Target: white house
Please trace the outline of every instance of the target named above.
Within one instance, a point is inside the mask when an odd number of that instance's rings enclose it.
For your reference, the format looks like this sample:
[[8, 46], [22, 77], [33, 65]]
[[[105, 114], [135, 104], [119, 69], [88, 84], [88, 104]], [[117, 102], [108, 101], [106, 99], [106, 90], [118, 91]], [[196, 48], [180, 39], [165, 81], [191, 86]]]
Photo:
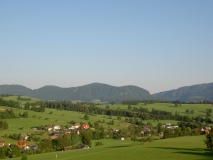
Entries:
[[60, 130], [60, 126], [58, 125], [54, 125], [53, 128], [53, 130]]

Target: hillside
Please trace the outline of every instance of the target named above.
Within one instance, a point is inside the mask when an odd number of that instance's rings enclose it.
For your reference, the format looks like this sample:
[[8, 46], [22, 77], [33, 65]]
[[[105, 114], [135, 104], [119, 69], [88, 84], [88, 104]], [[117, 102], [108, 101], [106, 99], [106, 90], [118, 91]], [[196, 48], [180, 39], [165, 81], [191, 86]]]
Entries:
[[33, 90], [20, 85], [0, 85], [0, 94], [4, 94], [21, 95], [29, 96], [45, 100], [65, 100], [69, 101], [74, 100], [81, 100], [89, 102], [90, 101], [95, 99], [99, 99], [104, 102], [119, 101], [125, 100], [128, 99], [133, 100], [133, 99], [137, 100], [144, 99], [152, 99], [151, 95], [147, 90], [140, 88], [136, 86], [130, 86], [132, 85], [127, 86], [117, 87], [105, 84], [97, 83], [94, 83], [86, 85], [77, 87], [66, 88], [63, 88], [55, 86], [45, 86], [38, 89]]
[[209, 100], [213, 101], [213, 83], [210, 83], [206, 84], [201, 84], [190, 86], [183, 87], [176, 89], [168, 91], [161, 92], [159, 93], [153, 94], [153, 96], [163, 99], [175, 100], [186, 101], [196, 101], [205, 100]]

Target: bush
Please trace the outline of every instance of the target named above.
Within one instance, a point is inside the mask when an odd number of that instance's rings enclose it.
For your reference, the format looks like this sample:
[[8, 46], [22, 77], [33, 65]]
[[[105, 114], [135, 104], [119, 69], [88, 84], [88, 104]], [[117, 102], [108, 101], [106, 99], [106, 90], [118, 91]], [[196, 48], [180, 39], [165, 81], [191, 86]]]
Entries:
[[103, 144], [103, 143], [99, 141], [95, 143], [95, 146], [102, 146]]

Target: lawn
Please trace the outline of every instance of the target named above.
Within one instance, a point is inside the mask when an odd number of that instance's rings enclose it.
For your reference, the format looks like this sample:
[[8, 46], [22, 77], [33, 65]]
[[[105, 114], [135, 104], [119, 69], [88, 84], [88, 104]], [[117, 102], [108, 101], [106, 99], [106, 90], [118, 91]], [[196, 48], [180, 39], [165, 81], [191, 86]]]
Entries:
[[[139, 160], [143, 159], [150, 160], [156, 159], [167, 160], [178, 160], [183, 159], [192, 160], [196, 159], [199, 160], [209, 160], [213, 158], [213, 153], [208, 151], [205, 146], [203, 140], [204, 136], [193, 136], [189, 137], [174, 138], [162, 140], [155, 140], [154, 142], [141, 144], [140, 142], [132, 142], [128, 139], [123, 141], [109, 139], [101, 140], [105, 145], [98, 147], [91, 146], [93, 147], [89, 149], [82, 149], [78, 150], [66, 151], [55, 152], [38, 155], [34, 155], [28, 156], [28, 160], [33, 160], [42, 159], [49, 160], [56, 159], [56, 154], [58, 160], [77, 160], [81, 159], [94, 160], [102, 159], [100, 160], [107, 160], [111, 159], [116, 160]], [[14, 158], [14, 160], [19, 160], [20, 158]], [[94, 140], [93, 143], [94, 145]]]

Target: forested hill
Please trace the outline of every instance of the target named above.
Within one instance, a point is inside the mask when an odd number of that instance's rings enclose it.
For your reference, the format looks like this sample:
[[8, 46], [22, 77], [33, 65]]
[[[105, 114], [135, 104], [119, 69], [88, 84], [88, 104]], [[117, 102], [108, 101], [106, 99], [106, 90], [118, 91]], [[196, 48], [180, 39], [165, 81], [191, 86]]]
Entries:
[[62, 88], [54, 86], [45, 86], [41, 88], [33, 90], [20, 85], [0, 85], [0, 94], [22, 95], [29, 96], [45, 100], [68, 100], [66, 101], [75, 100], [80, 100], [88, 102], [97, 99], [101, 100], [103, 102], [108, 102], [117, 101], [115, 102], [126, 100], [147, 100], [152, 99], [152, 95], [146, 90], [136, 86], [130, 86], [132, 85], [127, 86], [117, 87], [105, 84], [97, 83], [93, 83], [87, 85], [76, 87], [66, 88]]
[[183, 87], [176, 89], [168, 91], [157, 93], [152, 95], [154, 96], [163, 99], [177, 100], [184, 101], [196, 101], [205, 100], [209, 100], [213, 101], [213, 83], [210, 83], [206, 84], [202, 84], [190, 86]]

